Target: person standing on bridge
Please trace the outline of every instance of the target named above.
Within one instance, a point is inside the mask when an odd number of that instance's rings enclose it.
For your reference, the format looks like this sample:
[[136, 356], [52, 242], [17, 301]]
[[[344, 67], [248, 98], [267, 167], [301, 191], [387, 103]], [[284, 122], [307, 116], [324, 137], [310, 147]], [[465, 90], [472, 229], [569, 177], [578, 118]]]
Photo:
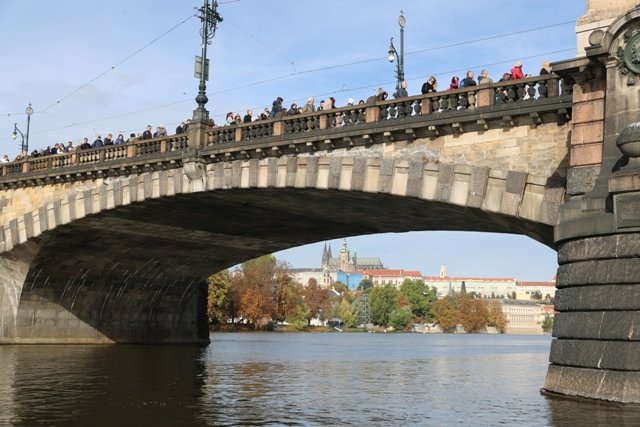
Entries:
[[408, 85], [407, 81], [402, 81], [402, 82], [399, 88], [394, 92], [393, 97], [396, 99], [407, 97], [408, 97], [408, 93], [407, 89]]
[[461, 82], [460, 88], [461, 87], [465, 87], [476, 86], [477, 84], [475, 80], [474, 79], [474, 72], [470, 70], [466, 72], [466, 76]]
[[422, 94], [434, 93], [437, 89], [437, 81], [435, 77], [434, 76], [430, 76], [427, 80], [422, 86], [421, 91]]
[[98, 135], [96, 140], [93, 142], [92, 147], [93, 148], [100, 148], [104, 146], [102, 139], [100, 135]]
[[251, 123], [253, 120], [253, 112], [250, 108], [249, 110], [247, 110], [246, 114], [243, 119], [243, 123]]
[[302, 113], [310, 113], [315, 112], [315, 108], [314, 104], [315, 100], [313, 96], [310, 96], [304, 106], [302, 107], [301, 112]]
[[145, 140], [146, 139], [151, 139], [153, 138], [152, 131], [152, 127], [151, 125], [147, 125], [146, 130], [143, 132], [142, 137], [141, 139]]
[[270, 115], [271, 118], [276, 118], [277, 113], [283, 113], [283, 99], [282, 97], [278, 97], [273, 101], [272, 105], [272, 109]]
[[122, 133], [120, 133], [116, 139], [115, 142], [115, 144], [119, 145], [121, 144], [125, 144], [125, 141]]
[[478, 79], [478, 84], [488, 84], [493, 83], [493, 81], [489, 76], [489, 74], [487, 70], [485, 69], [483, 69], [480, 74], [479, 78]]
[[513, 68], [511, 70], [511, 80], [513, 80], [522, 79], [526, 77], [522, 70], [522, 65], [521, 61], [516, 61]]

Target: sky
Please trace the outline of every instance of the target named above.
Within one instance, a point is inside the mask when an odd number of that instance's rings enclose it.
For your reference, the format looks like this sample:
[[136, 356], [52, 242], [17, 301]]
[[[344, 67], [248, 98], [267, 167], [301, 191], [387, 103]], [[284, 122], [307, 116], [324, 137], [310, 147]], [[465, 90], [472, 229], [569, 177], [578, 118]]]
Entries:
[[[524, 73], [537, 74], [543, 62], [576, 57], [575, 22], [586, 10], [586, 0], [519, 0], [491, 0], [453, 3], [440, 0], [347, 0], [222, 0], [217, 8], [223, 19], [208, 50], [210, 65], [207, 108], [216, 122], [222, 123], [227, 112], [260, 111], [280, 95], [288, 107], [293, 101], [301, 105], [311, 95], [318, 101], [333, 95], [338, 107], [346, 104], [348, 98], [365, 99], [381, 86], [391, 93], [395, 85], [395, 64], [387, 61], [390, 37], [400, 51], [399, 11], [403, 11], [406, 21], [404, 42], [405, 70], [409, 94], [417, 94], [428, 75], [436, 75], [441, 90], [447, 87], [452, 76], [486, 68], [495, 81], [518, 60], [522, 60]], [[26, 134], [27, 122], [25, 107], [31, 102], [34, 111], [29, 124], [29, 151], [69, 140], [76, 145], [84, 136], [92, 141], [97, 135], [141, 133], [147, 125], [164, 125], [170, 132], [193, 113], [199, 83], [194, 77], [194, 57], [200, 54], [200, 23], [195, 11], [204, 2], [192, 0], [113, 0], [98, 2], [70, 0], [0, 0], [0, 147], [0, 153], [14, 157], [20, 152], [20, 142], [10, 138], [15, 124]], [[349, 248], [360, 256], [379, 256], [387, 267], [418, 270], [427, 275], [436, 274], [443, 263], [451, 275], [512, 277], [524, 280], [548, 280], [556, 273], [556, 252], [526, 237], [480, 233], [414, 232], [348, 238]], [[296, 267], [319, 267], [324, 241], [275, 254]], [[335, 255], [343, 241], [330, 241]]]

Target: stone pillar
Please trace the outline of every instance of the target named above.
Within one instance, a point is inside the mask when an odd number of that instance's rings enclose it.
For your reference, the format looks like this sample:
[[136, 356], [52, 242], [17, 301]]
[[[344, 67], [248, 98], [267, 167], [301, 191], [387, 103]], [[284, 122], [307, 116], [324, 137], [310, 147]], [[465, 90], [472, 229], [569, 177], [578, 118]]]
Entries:
[[210, 132], [213, 127], [210, 121], [206, 120], [192, 120], [189, 125], [188, 130], [188, 141], [187, 143], [188, 147], [193, 149], [205, 147], [208, 143], [208, 132]]
[[[544, 393], [625, 403], [640, 403], [640, 261], [640, 122], [640, 100], [637, 95], [640, 84], [640, 69], [628, 53], [640, 49], [640, 8], [635, 8], [612, 22], [605, 32], [598, 30], [590, 35], [586, 58], [571, 61], [573, 70], [561, 67], [557, 70], [567, 82], [574, 81], [573, 129], [571, 143], [571, 155], [567, 183], [568, 201], [561, 207], [555, 233], [559, 267], [557, 277], [556, 308], [549, 368], [543, 389]], [[602, 3], [605, 12], [613, 2], [592, 1], [589, 7]]]

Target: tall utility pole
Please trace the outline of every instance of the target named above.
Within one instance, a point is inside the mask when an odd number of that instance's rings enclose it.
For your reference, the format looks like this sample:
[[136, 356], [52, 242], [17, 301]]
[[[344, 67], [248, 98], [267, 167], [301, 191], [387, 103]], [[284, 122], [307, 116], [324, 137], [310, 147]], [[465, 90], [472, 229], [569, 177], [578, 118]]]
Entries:
[[195, 99], [198, 105], [193, 115], [193, 121], [209, 121], [209, 113], [204, 106], [208, 101], [206, 94], [206, 82], [208, 78], [207, 46], [210, 45], [217, 29], [217, 24], [223, 20], [217, 10], [217, 0], [212, 0], [210, 5], [208, 0], [204, 0], [204, 4], [202, 8], [198, 9], [199, 13], [199, 17], [202, 22], [201, 37], [201, 48], [202, 52], [200, 58], [196, 57], [196, 67], [201, 68], [196, 70], [196, 74], [200, 79], [198, 96]]

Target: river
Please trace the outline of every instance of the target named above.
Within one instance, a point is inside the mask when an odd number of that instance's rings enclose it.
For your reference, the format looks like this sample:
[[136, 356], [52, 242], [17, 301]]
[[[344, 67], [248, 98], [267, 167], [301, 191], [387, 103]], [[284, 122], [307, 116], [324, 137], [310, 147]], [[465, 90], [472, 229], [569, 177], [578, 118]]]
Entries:
[[546, 373], [551, 338], [546, 336], [486, 335], [441, 335], [361, 333], [213, 333], [211, 345], [205, 348], [182, 346], [0, 346], [0, 426], [13, 426], [379, 426], [640, 426], [640, 409], [548, 399], [539, 393]]

